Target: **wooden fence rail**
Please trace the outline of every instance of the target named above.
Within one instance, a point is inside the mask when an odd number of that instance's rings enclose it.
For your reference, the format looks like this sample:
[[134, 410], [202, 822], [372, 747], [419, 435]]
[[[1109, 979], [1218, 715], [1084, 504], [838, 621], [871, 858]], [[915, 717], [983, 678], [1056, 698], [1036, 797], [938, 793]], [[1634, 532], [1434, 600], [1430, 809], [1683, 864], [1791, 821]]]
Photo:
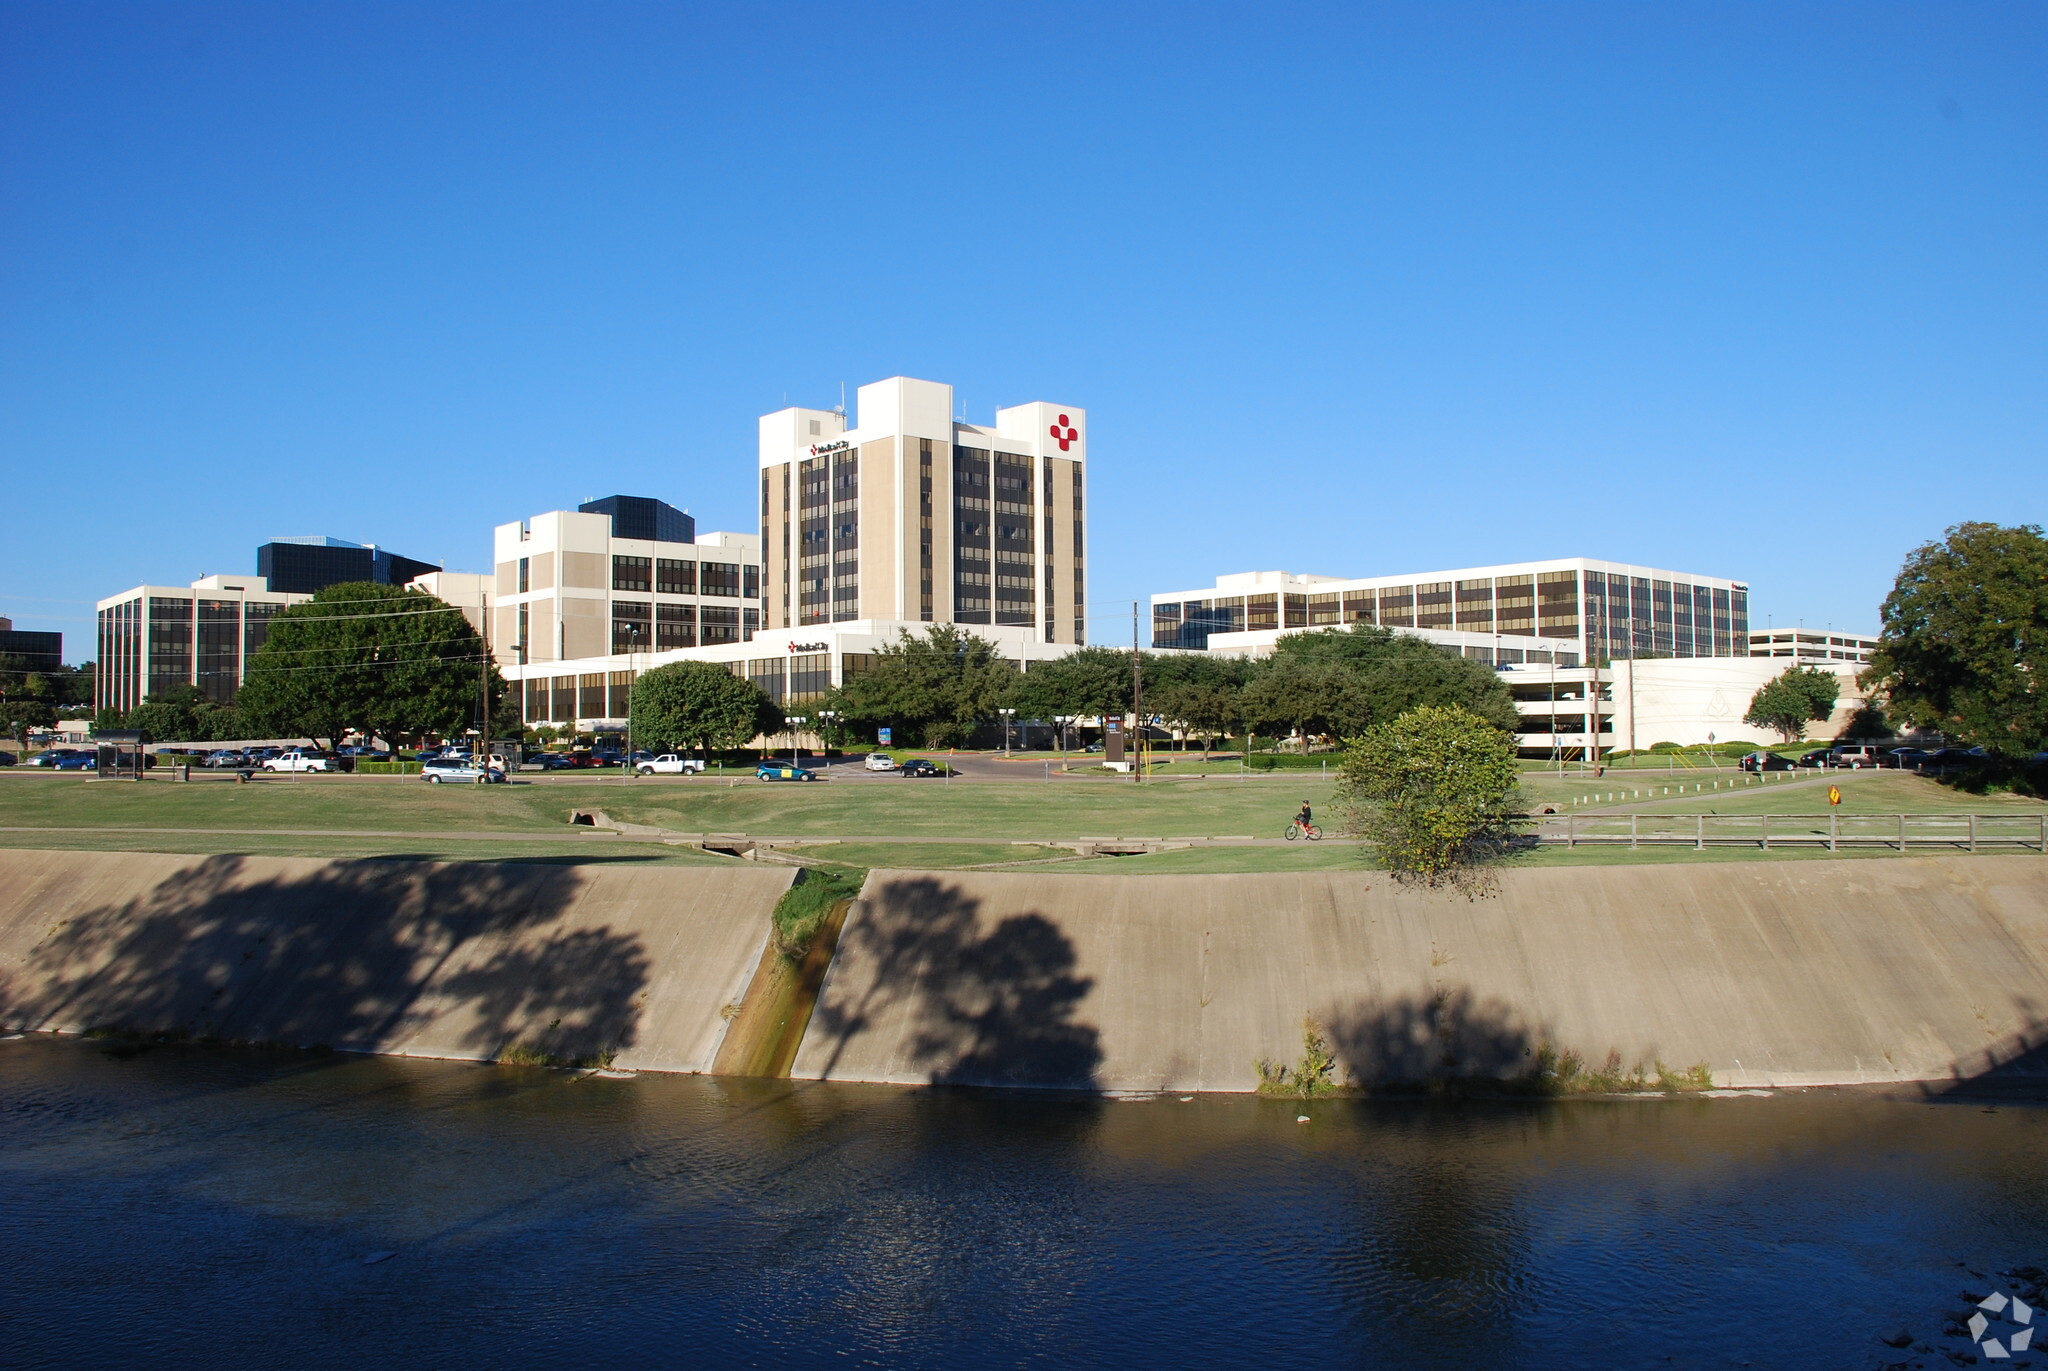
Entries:
[[1906, 851], [1911, 847], [1974, 851], [1990, 848], [2048, 851], [2048, 814], [1886, 814], [1736, 815], [1659, 813], [1619, 815], [1562, 815], [1539, 820], [1532, 834], [1539, 844], [1583, 845], [1676, 846], [1704, 849], [1710, 846], [1817, 847], [1832, 851], [1874, 847]]

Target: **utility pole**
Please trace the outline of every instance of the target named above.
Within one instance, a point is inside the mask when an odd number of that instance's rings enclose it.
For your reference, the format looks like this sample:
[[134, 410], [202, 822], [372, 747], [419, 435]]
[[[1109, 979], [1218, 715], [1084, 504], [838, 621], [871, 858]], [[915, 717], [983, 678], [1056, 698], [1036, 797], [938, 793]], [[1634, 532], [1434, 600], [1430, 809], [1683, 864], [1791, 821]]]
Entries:
[[1133, 706], [1134, 753], [1133, 772], [1134, 782], [1141, 782], [1143, 778], [1144, 760], [1144, 728], [1142, 710], [1142, 680], [1141, 661], [1138, 643], [1139, 619], [1139, 602], [1134, 599], [1132, 616], [1133, 630], [1132, 658]]
[[490, 646], [488, 591], [480, 591], [481, 623], [480, 641], [481, 647], [479, 666], [480, 715], [478, 765], [488, 779], [490, 751], [490, 705], [488, 679], [491, 653]]

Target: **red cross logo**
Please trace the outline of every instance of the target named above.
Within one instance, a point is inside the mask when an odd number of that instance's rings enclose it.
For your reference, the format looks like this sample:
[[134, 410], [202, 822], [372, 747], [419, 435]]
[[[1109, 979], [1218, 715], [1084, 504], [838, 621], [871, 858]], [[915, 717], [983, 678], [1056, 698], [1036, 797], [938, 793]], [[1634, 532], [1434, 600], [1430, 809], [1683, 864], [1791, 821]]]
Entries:
[[1049, 427], [1050, 436], [1056, 440], [1061, 451], [1068, 451], [1071, 443], [1078, 439], [1078, 431], [1070, 425], [1069, 415], [1059, 414], [1056, 423]]

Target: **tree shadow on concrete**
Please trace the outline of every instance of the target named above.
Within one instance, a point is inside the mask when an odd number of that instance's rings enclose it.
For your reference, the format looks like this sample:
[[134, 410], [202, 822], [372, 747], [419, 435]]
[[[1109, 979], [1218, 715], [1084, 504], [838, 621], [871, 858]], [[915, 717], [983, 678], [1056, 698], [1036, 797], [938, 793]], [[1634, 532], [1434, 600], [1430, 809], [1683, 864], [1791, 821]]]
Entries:
[[1098, 1029], [1075, 1019], [1077, 1007], [1093, 988], [1093, 978], [1077, 975], [1074, 945], [1053, 921], [1037, 911], [1009, 915], [984, 928], [979, 902], [938, 877], [893, 879], [864, 901], [842, 936], [840, 956], [860, 966], [866, 982], [851, 1003], [826, 995], [811, 1028], [833, 1042], [824, 1075], [829, 1078], [855, 1038], [870, 1031], [888, 1032], [901, 1011], [909, 1014], [903, 1049], [933, 1084], [1095, 1089], [1102, 1056]]
[[1980, 1099], [1990, 1097], [2013, 1099], [2048, 1099], [2048, 1015], [2040, 1004], [2025, 999], [2017, 1006], [2024, 1026], [2005, 1037], [1966, 1067], [1958, 1066], [1950, 1080], [1925, 1086], [1924, 1093], [1930, 1098]]
[[181, 1038], [366, 1048], [395, 1046], [428, 1031], [433, 1054], [496, 1057], [517, 1044], [530, 1060], [594, 1059], [631, 1044], [650, 962], [638, 938], [606, 930], [558, 926], [587, 879], [572, 869], [551, 865], [404, 863], [383, 859], [335, 861], [268, 874], [241, 856], [200, 860], [128, 901], [96, 907], [51, 927], [0, 989], [0, 1021], [11, 1027], [93, 1029]]
[[1345, 1082], [1362, 1088], [1401, 1091], [1487, 1083], [1534, 1083], [1539, 1065], [1540, 1034], [1503, 1002], [1477, 999], [1467, 988], [1458, 987], [1350, 1006], [1323, 1017], [1328, 1038]]

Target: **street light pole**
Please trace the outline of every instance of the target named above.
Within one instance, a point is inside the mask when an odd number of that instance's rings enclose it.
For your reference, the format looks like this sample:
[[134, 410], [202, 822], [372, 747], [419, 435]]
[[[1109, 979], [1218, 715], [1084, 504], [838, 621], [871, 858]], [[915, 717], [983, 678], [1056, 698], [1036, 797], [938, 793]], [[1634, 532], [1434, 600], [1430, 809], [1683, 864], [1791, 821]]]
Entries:
[[1010, 728], [1012, 720], [1017, 711], [1013, 708], [999, 708], [997, 712], [1003, 716], [1005, 735], [1005, 743], [1004, 750], [1006, 758], [1013, 755], [1010, 743]]
[[791, 726], [792, 736], [792, 767], [800, 765], [799, 758], [799, 733], [801, 725], [808, 722], [808, 716], [787, 716], [787, 720]]
[[841, 717], [841, 712], [821, 709], [817, 715], [822, 724], [821, 739], [825, 750], [829, 753], [831, 742], [831, 733], [835, 726], [837, 719]]

